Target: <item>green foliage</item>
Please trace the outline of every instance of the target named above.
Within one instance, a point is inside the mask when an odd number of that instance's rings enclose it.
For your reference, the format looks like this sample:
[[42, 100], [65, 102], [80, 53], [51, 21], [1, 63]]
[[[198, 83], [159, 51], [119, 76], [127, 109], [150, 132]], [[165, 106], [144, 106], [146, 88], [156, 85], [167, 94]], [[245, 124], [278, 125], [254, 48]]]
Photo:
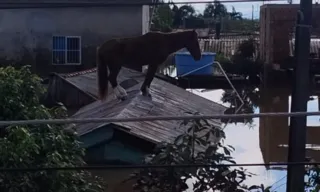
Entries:
[[[239, 45], [236, 52], [234, 56], [230, 58], [226, 58], [226, 57], [218, 53], [217, 59], [221, 64], [226, 73], [230, 75], [240, 75], [252, 82], [256, 83], [260, 81], [260, 73], [262, 72], [262, 68], [263, 64], [260, 60], [256, 50], [257, 45], [256, 41], [252, 37]], [[259, 89], [250, 83], [249, 83], [242, 88], [237, 90], [237, 91], [244, 102], [243, 106], [241, 108], [241, 101], [235, 91], [231, 90], [225, 90], [222, 96], [221, 100], [225, 103], [229, 103], [231, 104], [230, 108], [226, 110], [225, 114], [233, 114], [236, 112], [239, 114], [254, 113], [254, 109], [259, 106], [260, 94]], [[253, 118], [238, 118], [236, 119], [225, 120], [222, 122], [236, 123], [253, 124]]]
[[195, 179], [193, 186], [194, 192], [202, 192], [210, 189], [222, 191], [233, 191], [242, 192], [247, 191], [247, 187], [243, 187], [243, 182], [249, 177], [253, 175], [242, 168], [237, 168], [220, 164], [227, 163], [235, 164], [236, 163], [231, 156], [232, 151], [234, 151], [234, 147], [222, 144], [225, 137], [224, 131], [213, 125], [213, 123], [206, 120], [191, 120], [193, 121], [183, 122], [179, 128], [186, 131], [177, 137], [172, 143], [163, 142], [156, 149], [154, 153], [146, 157], [144, 163], [150, 165], [167, 165], [190, 164], [210, 164], [210, 167], [193, 167], [181, 168], [143, 169], [132, 174], [130, 177], [136, 181], [134, 189], [138, 191], [152, 191], [171, 192], [174, 188], [178, 191], [183, 191], [187, 189], [186, 181], [191, 178]]
[[[30, 168], [72, 166], [80, 166], [86, 164], [83, 160], [84, 150], [80, 145], [78, 138], [73, 130], [67, 131], [63, 129], [62, 125], [34, 125], [30, 126], [13, 126], [1, 128], [0, 147], [0, 167], [11, 168]], [[39, 103], [39, 97], [46, 92], [41, 83], [41, 79], [30, 72], [29, 68], [26, 66], [17, 71], [12, 67], [0, 68], [0, 100], [1, 104], [0, 109], [0, 116], [1, 120], [18, 120], [41, 119], [51, 119], [57, 117], [66, 117], [66, 109], [62, 107], [48, 109]], [[75, 192], [103, 191], [101, 184], [103, 184], [100, 178], [91, 176], [89, 172], [85, 171], [52, 171], [16, 172], [0, 172], [0, 191], [41, 192], [43, 191], [62, 192], [68, 191]]]
[[152, 22], [151, 30], [156, 31], [169, 32], [172, 30], [171, 27], [173, 23], [173, 13], [168, 3], [163, 3], [155, 8], [155, 11], [154, 16]]
[[[225, 114], [250, 114], [254, 113], [254, 109], [258, 106], [254, 102], [254, 101], [258, 101], [260, 98], [259, 91], [255, 89], [253, 88], [255, 87], [245, 87], [245, 88], [237, 90], [240, 96], [244, 102], [244, 103], [241, 107], [241, 102], [236, 93], [232, 90], [225, 90], [225, 91], [222, 96], [221, 101], [225, 103], [230, 103], [230, 107], [225, 111]], [[242, 123], [252, 125], [254, 119], [250, 118], [235, 118], [237, 119], [231, 118], [233, 119], [226, 119], [222, 120], [222, 122], [227, 123], [233, 123], [237, 124], [238, 123]]]
[[242, 14], [243, 13], [239, 12], [236, 11], [234, 6], [232, 6], [232, 12], [229, 13], [230, 18], [233, 20], [242, 20], [243, 18], [242, 19]]
[[156, 7], [153, 17], [151, 30], [167, 32], [171, 31], [174, 28], [209, 28], [215, 28], [215, 22], [222, 22], [222, 31], [251, 32], [259, 30], [259, 20], [254, 20], [243, 18], [242, 14], [236, 11], [234, 7], [233, 7], [231, 12], [228, 12], [226, 6], [219, 1], [213, 1], [213, 3], [207, 3], [203, 13], [197, 13], [195, 9], [192, 5], [187, 4], [179, 7], [172, 2], [166, 3], [162, 0], [160, 2], [164, 4], [162, 4]]
[[217, 53], [216, 56], [215, 60], [218, 61], [222, 66], [223, 64], [223, 67], [231, 65], [233, 65], [233, 64], [230, 58], [229, 58], [225, 56], [223, 56], [225, 55], [221, 53]]
[[191, 5], [184, 5], [178, 8], [177, 6], [173, 4], [173, 6], [172, 10], [174, 14], [173, 19], [173, 28], [179, 28], [182, 26], [186, 25], [187, 21], [189, 23], [188, 19], [189, 20], [190, 19], [194, 22], [198, 22], [198, 21], [194, 19], [198, 18], [195, 11], [194, 7]]
[[204, 18], [221, 19], [223, 17], [227, 16], [228, 14], [227, 9], [224, 5], [219, 2], [221, 1], [214, 1], [214, 3], [210, 3], [206, 4], [206, 6], [203, 14]]
[[318, 166], [312, 166], [308, 168], [306, 172], [307, 181], [305, 183], [305, 187], [306, 191], [311, 192], [319, 192], [320, 190], [320, 167]]
[[219, 54], [217, 58], [217, 59], [221, 64], [226, 73], [231, 74], [242, 75], [245, 77], [253, 78], [257, 76], [259, 76], [262, 71], [263, 67], [263, 62], [260, 60], [259, 55], [257, 50], [256, 50], [258, 46], [257, 42], [253, 38], [249, 38], [249, 39], [242, 42], [237, 49], [235, 54], [230, 58], [227, 58], [223, 55]]

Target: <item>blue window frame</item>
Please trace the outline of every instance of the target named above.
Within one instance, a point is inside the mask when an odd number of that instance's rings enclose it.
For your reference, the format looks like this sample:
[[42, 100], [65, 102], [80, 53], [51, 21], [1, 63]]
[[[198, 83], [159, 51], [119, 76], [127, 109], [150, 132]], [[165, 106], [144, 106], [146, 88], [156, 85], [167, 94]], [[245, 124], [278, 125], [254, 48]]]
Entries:
[[80, 65], [81, 63], [81, 38], [78, 36], [53, 36], [52, 41], [52, 64], [57, 65]]

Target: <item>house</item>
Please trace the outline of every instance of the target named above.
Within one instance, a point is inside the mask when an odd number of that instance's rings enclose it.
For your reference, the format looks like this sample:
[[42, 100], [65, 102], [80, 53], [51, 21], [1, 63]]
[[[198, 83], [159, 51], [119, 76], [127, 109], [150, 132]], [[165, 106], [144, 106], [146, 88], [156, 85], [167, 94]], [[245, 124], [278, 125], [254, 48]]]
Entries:
[[[153, 0], [118, 0], [108, 1], [97, 0], [69, 1], [63, 0], [49, 1], [23, 0], [21, 1], [11, 2], [1, 1], [0, 6], [1, 11], [0, 16], [1, 29], [0, 27], [0, 60], [9, 59], [17, 60], [22, 64], [32, 64], [34, 72], [42, 76], [46, 76], [51, 72], [65, 73], [88, 69], [95, 66], [95, 56], [96, 46], [111, 38], [125, 37], [141, 35], [149, 31], [149, 5], [142, 5], [143, 3], [150, 4]], [[136, 2], [139, 5], [131, 5]]]
[[[169, 83], [155, 78], [151, 85], [151, 89], [152, 99], [145, 97], [140, 94], [140, 87], [144, 79], [144, 75], [140, 72], [132, 70], [123, 67], [118, 77], [119, 83], [125, 88], [128, 94], [128, 98], [124, 101], [120, 101], [114, 98], [111, 89], [107, 100], [103, 102], [97, 99], [96, 70], [94, 69], [68, 74], [53, 74], [50, 78], [50, 82], [48, 88], [48, 99], [63, 102], [67, 107], [71, 107], [73, 112], [72, 118], [125, 118], [130, 117], [184, 115], [187, 112], [199, 112], [202, 114], [223, 114], [226, 108], [221, 105], [208, 100]], [[94, 123], [78, 124], [69, 127], [74, 127], [79, 135], [84, 147], [87, 149], [86, 158], [87, 162], [93, 164], [140, 164], [146, 154], [151, 153], [157, 143], [164, 141], [170, 142], [184, 131], [180, 126], [181, 121], [153, 121], [149, 122]], [[133, 170], [102, 170], [95, 173], [103, 176], [108, 183], [108, 191], [130, 191], [132, 183], [126, 184], [121, 183]], [[221, 128], [221, 120], [210, 120], [215, 125]], [[195, 150], [202, 150], [199, 146]]]

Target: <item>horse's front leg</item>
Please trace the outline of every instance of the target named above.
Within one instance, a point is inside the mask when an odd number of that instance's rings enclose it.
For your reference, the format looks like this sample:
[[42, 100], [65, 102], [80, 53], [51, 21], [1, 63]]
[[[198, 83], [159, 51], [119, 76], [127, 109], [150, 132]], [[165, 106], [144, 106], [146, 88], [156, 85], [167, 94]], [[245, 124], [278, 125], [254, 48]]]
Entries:
[[149, 91], [151, 83], [154, 77], [157, 70], [157, 65], [149, 65], [148, 68], [146, 76], [144, 81], [141, 87], [142, 95], [145, 96], [151, 97], [150, 90]]

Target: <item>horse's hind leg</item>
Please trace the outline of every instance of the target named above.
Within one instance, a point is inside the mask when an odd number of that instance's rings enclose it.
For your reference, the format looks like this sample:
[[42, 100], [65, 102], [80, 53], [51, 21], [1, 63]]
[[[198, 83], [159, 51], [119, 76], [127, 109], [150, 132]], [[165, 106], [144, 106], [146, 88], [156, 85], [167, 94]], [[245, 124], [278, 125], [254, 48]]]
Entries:
[[151, 97], [151, 95], [149, 91], [151, 83], [154, 77], [158, 67], [155, 65], [149, 65], [148, 68], [146, 76], [144, 82], [141, 87], [142, 94], [145, 96], [147, 96]]
[[127, 98], [127, 94], [124, 88], [120, 86], [117, 82], [117, 77], [121, 69], [121, 66], [116, 63], [109, 63], [109, 68], [110, 72], [109, 79], [111, 85], [117, 98], [123, 100], [125, 100]]

